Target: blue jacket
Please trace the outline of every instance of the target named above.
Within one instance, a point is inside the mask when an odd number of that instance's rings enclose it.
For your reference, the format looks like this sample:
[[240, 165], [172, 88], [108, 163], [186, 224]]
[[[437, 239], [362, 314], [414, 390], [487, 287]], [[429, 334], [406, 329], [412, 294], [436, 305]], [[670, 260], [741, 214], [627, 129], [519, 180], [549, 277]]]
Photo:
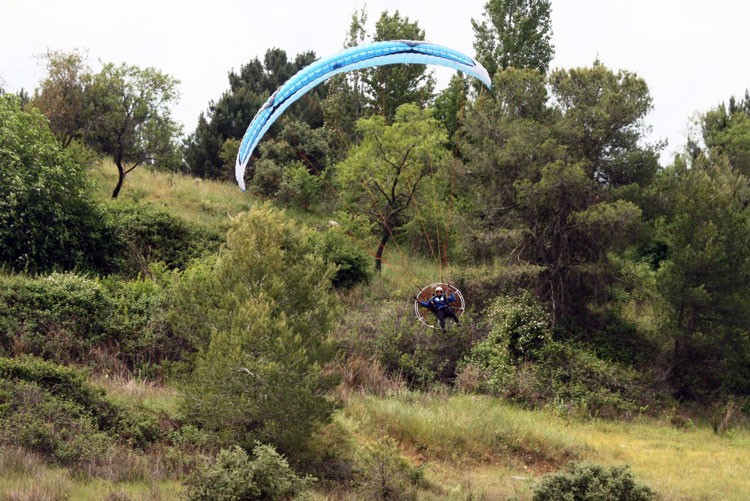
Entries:
[[418, 301], [421, 306], [432, 309], [436, 311], [449, 307], [449, 303], [456, 301], [455, 297], [452, 293], [447, 296], [443, 295], [439, 296], [434, 294], [428, 301]]

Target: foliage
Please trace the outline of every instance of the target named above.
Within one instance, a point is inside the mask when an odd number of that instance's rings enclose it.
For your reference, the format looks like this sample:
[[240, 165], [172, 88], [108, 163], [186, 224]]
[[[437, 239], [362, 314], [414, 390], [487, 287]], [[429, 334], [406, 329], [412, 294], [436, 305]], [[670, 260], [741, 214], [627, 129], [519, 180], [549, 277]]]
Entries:
[[221, 450], [215, 462], [194, 473], [187, 481], [189, 488], [187, 498], [192, 501], [267, 500], [291, 499], [305, 490], [310, 482], [309, 478], [299, 478], [289, 466], [285, 458], [277, 453], [272, 446], [258, 444], [253, 449], [253, 456], [252, 460], [244, 450], [236, 446]]
[[562, 500], [592, 500], [615, 499], [623, 501], [647, 501], [657, 499], [656, 493], [646, 486], [638, 484], [627, 466], [615, 466], [608, 469], [594, 464], [586, 464], [570, 463], [565, 472], [545, 475], [540, 483], [534, 490], [533, 501]]
[[[117, 363], [132, 370], [153, 364], [158, 364], [165, 358], [176, 359], [182, 350], [179, 339], [171, 335], [165, 323], [165, 304], [160, 287], [152, 281], [142, 280], [127, 282], [109, 281], [103, 282], [69, 274], [54, 274], [37, 278], [20, 275], [0, 277], [0, 348], [3, 353], [12, 355], [33, 354], [60, 363], [101, 364], [107, 361], [92, 358], [92, 352], [110, 352]], [[114, 367], [106, 365], [99, 370], [110, 370]]]
[[342, 289], [351, 288], [358, 284], [367, 284], [372, 277], [373, 272], [368, 254], [359, 247], [355, 243], [339, 226], [332, 226], [312, 237], [316, 248], [316, 253], [322, 257], [325, 262], [336, 265], [336, 271], [332, 279], [333, 286]]
[[173, 329], [181, 336], [188, 338], [198, 350], [193, 373], [185, 389], [184, 411], [189, 421], [220, 434], [227, 445], [238, 444], [248, 449], [255, 440], [271, 444], [288, 454], [304, 449], [312, 431], [328, 420], [334, 406], [325, 395], [335, 382], [323, 372], [323, 365], [333, 354], [327, 337], [337, 313], [335, 299], [328, 294], [333, 268], [315, 256], [306, 230], [285, 219], [281, 212], [264, 206], [238, 216], [228, 235], [226, 249], [216, 258], [190, 267], [178, 280], [173, 289], [174, 307], [172, 313]]
[[354, 475], [357, 486], [357, 499], [378, 500], [390, 499], [397, 500], [417, 500], [417, 488], [424, 484], [424, 473], [422, 469], [414, 466], [402, 456], [395, 442], [389, 439], [382, 439], [358, 451], [354, 467]]
[[50, 123], [50, 128], [63, 146], [67, 148], [74, 139], [80, 138], [84, 127], [83, 118], [86, 105], [86, 77], [91, 73], [86, 64], [85, 57], [80, 51], [74, 50], [68, 53], [48, 50], [42, 57], [46, 63], [47, 75], [36, 91], [30, 104], [47, 117]]
[[181, 127], [172, 119], [170, 107], [178, 98], [176, 87], [179, 81], [153, 68], [141, 68], [124, 64], [119, 66], [109, 63], [97, 75], [91, 75], [86, 91], [85, 127], [83, 136], [84, 142], [102, 153], [112, 156], [119, 173], [118, 181], [112, 193], [112, 198], [117, 198], [127, 173], [144, 164], [156, 165], [165, 169], [174, 169], [180, 164], [176, 139], [181, 133]]
[[[228, 139], [241, 139], [257, 111], [274, 91], [295, 73], [315, 60], [317, 56], [312, 52], [299, 53], [293, 60], [289, 60], [284, 50], [274, 48], [267, 51], [262, 62], [256, 58], [240, 67], [239, 72], [231, 71], [228, 76], [229, 80], [229, 90], [225, 91], [216, 102], [211, 102], [206, 112], [200, 115], [196, 129], [186, 139], [184, 145], [185, 168], [190, 175], [204, 178], [228, 180], [233, 178], [233, 170], [222, 158], [220, 153]], [[314, 88], [299, 100], [286, 114], [289, 118], [293, 117], [313, 128], [321, 127], [323, 121], [320, 100], [326, 95], [326, 84]], [[271, 139], [277, 136], [280, 126], [273, 126], [265, 137]]]
[[738, 99], [732, 96], [727, 105], [722, 104], [700, 116], [700, 123], [702, 138], [707, 150], [705, 154], [711, 158], [718, 156], [725, 156], [733, 167], [744, 175], [750, 175], [750, 92], [746, 90], [744, 98]]
[[488, 315], [493, 326], [488, 339], [501, 346], [506, 350], [511, 363], [536, 359], [541, 349], [552, 337], [549, 328], [549, 317], [533, 295], [524, 291], [519, 297], [500, 297], [491, 304], [488, 310]]
[[0, 440], [5, 445], [21, 446], [44, 455], [62, 464], [80, 465], [101, 455], [117, 441], [143, 448], [156, 441], [160, 433], [153, 419], [148, 415], [125, 410], [109, 401], [102, 390], [94, 387], [87, 381], [87, 375], [80, 371], [30, 357], [12, 358], [0, 358]]
[[[386, 123], [390, 124], [396, 119], [397, 109], [401, 106], [408, 103], [424, 108], [432, 96], [435, 84], [433, 75], [428, 72], [424, 65], [390, 65], [372, 68], [363, 71], [363, 89], [367, 98], [367, 103], [373, 114], [383, 117]], [[420, 28], [417, 21], [411, 22], [408, 17], [404, 17], [397, 11], [392, 14], [384, 11], [376, 22], [373, 41], [394, 40], [425, 40], [424, 30]]]
[[456, 368], [471, 344], [472, 330], [468, 328], [445, 331], [427, 328], [415, 321], [413, 311], [403, 308], [403, 301], [393, 298], [389, 300], [362, 300], [344, 319], [340, 328], [342, 346], [348, 358], [358, 357], [373, 361], [384, 368], [390, 376], [405, 379], [410, 388], [428, 390], [438, 384], [451, 384], [456, 376]]
[[487, 69], [491, 76], [498, 70], [512, 67], [520, 69], [525, 68], [533, 69], [546, 74], [554, 54], [554, 48], [551, 43], [552, 34], [551, 17], [551, 2], [547, 0], [488, 0], [484, 7], [483, 18], [481, 22], [471, 19], [475, 36], [474, 47], [478, 55], [478, 59]]
[[553, 326], [564, 318], [571, 318], [583, 325], [591, 325], [591, 310], [612, 298], [608, 285], [620, 274], [607, 255], [612, 251], [621, 250], [634, 241], [641, 218], [638, 195], [651, 181], [658, 166], [654, 148], [637, 144], [643, 132], [642, 120], [652, 106], [645, 82], [629, 72], [613, 73], [598, 62], [593, 67], [554, 71], [547, 79], [549, 94], [543, 76], [532, 70], [505, 69], [495, 75], [492, 97], [479, 100], [467, 115], [463, 146], [469, 175], [463, 180], [468, 191], [478, 246], [476, 254], [487, 257], [507, 256], [522, 267], [535, 266], [538, 272], [524, 286], [532, 285], [537, 295], [551, 309]]
[[714, 392], [721, 391], [748, 395], [750, 387], [745, 368], [750, 360], [750, 346], [746, 335], [750, 314], [749, 290], [750, 276], [750, 212], [747, 205], [750, 200], [750, 180], [725, 162], [698, 161], [689, 168], [680, 163], [664, 172], [657, 187], [670, 204], [670, 212], [658, 220], [657, 239], [665, 243], [669, 252], [656, 273], [657, 286], [664, 300], [665, 315], [662, 327], [674, 340], [672, 362], [674, 369], [672, 377], [679, 395], [688, 398], [701, 398]]
[[346, 159], [337, 166], [337, 184], [349, 210], [366, 214], [371, 221], [380, 227], [380, 242], [375, 253], [375, 268], [380, 272], [383, 251], [393, 232], [415, 217], [409, 212], [416, 195], [438, 171], [444, 168], [448, 153], [444, 148], [445, 136], [437, 121], [428, 114], [413, 105], [407, 104], [399, 108], [392, 125], [388, 125], [383, 117], [377, 116], [359, 120], [358, 127], [364, 137], [363, 141], [352, 149]]
[[0, 263], [12, 270], [34, 272], [80, 269], [110, 272], [111, 236], [99, 209], [91, 199], [82, 167], [76, 163], [62, 150], [52, 134], [44, 117], [35, 111], [23, 112], [19, 103], [12, 95], [0, 96], [0, 223]]
[[144, 204], [118, 204], [107, 206], [107, 213], [111, 220], [110, 225], [115, 236], [118, 240], [120, 251], [117, 256], [120, 263], [118, 271], [129, 276], [148, 273], [150, 264], [160, 262], [168, 268], [185, 268], [191, 260], [217, 250], [223, 238], [214, 230], [187, 223], [169, 211]]

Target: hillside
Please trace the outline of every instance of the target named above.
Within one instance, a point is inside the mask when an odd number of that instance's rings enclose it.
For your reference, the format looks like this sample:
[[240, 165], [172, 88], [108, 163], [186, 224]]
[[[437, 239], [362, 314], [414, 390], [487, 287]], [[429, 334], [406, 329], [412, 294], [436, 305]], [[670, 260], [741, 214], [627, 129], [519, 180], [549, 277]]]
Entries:
[[[333, 332], [351, 358], [339, 360], [342, 382], [334, 392], [344, 405], [334, 413], [332, 423], [321, 429], [314, 442], [316, 472], [329, 475], [312, 489], [315, 499], [356, 499], [379, 491], [371, 484], [379, 480], [417, 499], [530, 499], [544, 475], [563, 470], [570, 461], [611, 467], [627, 465], [637, 482], [652, 488], [661, 499], [743, 499], [750, 488], [747, 471], [750, 466], [750, 434], [741, 426], [720, 434], [712, 430], [712, 418], [727, 416], [728, 408], [718, 408], [714, 414], [687, 414], [675, 408], [625, 417], [592, 419], [579, 412], [571, 412], [564, 402], [535, 410], [523, 408], [509, 399], [473, 394], [467, 372], [451, 386], [436, 376], [419, 380], [443, 349], [460, 350], [452, 342], [471, 344], [485, 336], [481, 311], [469, 309], [463, 331], [448, 331], [451, 341], [438, 331], [408, 325], [414, 323], [410, 297], [415, 283], [425, 283], [438, 273], [450, 273], [472, 290], [470, 279], [488, 273], [487, 268], [446, 270], [427, 259], [410, 254], [406, 247], [392, 249], [398, 258], [388, 260], [383, 272], [369, 283], [338, 294], [344, 312]], [[4, 445], [0, 491], [14, 499], [55, 499], [64, 495], [74, 499], [175, 499], [185, 491], [174, 472], [174, 454], [180, 454], [183, 473], [191, 468], [190, 455], [204, 453], [196, 442], [194, 451], [165, 443], [139, 459], [111, 457], [113, 473], [102, 476], [102, 464], [89, 466], [96, 480], [82, 480], [74, 470], [49, 464], [43, 457]], [[109, 200], [109, 185], [114, 182], [114, 168], [106, 163], [90, 171], [102, 203], [114, 205], [125, 203], [156, 206], [195, 225], [225, 230], [233, 218], [257, 205], [257, 200], [239, 191], [234, 185], [139, 169], [130, 174], [119, 200]], [[162, 376], [155, 381], [133, 373], [108, 374], [95, 366], [93, 383], [121, 405], [169, 421], [180, 420], [178, 380]], [[332, 214], [288, 212], [288, 217], [322, 231], [333, 218]], [[387, 358], [367, 360], [364, 355], [369, 348], [374, 356], [387, 354], [388, 349], [418, 350], [401, 352], [401, 360], [389, 368]], [[363, 250], [374, 245], [367, 236], [356, 242]], [[360, 484], [349, 481], [352, 466]]]

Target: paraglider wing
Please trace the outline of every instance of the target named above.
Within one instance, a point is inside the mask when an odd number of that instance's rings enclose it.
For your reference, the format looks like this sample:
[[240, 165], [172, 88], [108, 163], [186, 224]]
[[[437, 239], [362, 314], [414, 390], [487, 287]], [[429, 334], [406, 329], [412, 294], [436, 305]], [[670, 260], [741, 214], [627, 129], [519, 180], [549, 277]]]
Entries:
[[319, 60], [302, 69], [276, 90], [260, 109], [251, 122], [241, 142], [237, 157], [235, 169], [236, 179], [241, 189], [245, 190], [244, 176], [245, 168], [256, 146], [270, 127], [289, 106], [311, 89], [334, 75], [363, 68], [393, 64], [431, 64], [450, 67], [477, 78], [489, 88], [491, 84], [491, 79], [486, 69], [477, 61], [456, 50], [423, 41], [382, 41], [347, 49], [327, 58]]

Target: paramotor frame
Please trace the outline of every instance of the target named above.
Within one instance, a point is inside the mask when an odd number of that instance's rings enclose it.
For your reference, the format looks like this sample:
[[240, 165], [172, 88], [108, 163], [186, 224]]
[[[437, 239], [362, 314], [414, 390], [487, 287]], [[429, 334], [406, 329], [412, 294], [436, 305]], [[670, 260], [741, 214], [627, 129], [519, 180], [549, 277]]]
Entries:
[[[463, 316], [466, 306], [464, 296], [458, 288], [448, 283], [438, 282], [426, 286], [417, 294], [414, 303], [414, 309], [416, 317], [422, 324], [430, 328], [437, 328], [437, 319], [429, 309], [421, 306], [418, 301], [428, 301], [434, 295], [436, 287], [442, 287], [446, 296], [454, 295], [455, 299], [450, 305], [457, 317]], [[424, 316], [423, 312], [427, 313]]]

